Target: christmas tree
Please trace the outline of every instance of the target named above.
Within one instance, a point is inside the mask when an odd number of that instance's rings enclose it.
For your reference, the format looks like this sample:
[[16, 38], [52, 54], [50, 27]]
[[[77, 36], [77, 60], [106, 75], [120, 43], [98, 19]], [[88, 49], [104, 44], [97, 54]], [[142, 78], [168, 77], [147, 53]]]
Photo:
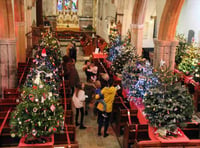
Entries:
[[122, 85], [125, 89], [129, 89], [130, 90], [132, 86], [134, 86], [138, 80], [139, 76], [139, 73], [140, 75], [142, 69], [138, 68], [141, 67], [137, 65], [139, 65], [143, 63], [144, 63], [144, 61], [141, 57], [135, 56], [132, 60], [127, 62], [124, 66], [122, 73]]
[[186, 75], [193, 75], [195, 70], [197, 66], [200, 61], [200, 54], [199, 50], [200, 51], [199, 47], [196, 46], [195, 43], [193, 43], [189, 46], [188, 47], [186, 51], [186, 55], [185, 53], [183, 57], [182, 55], [182, 60], [178, 67], [178, 69], [184, 73]]
[[186, 51], [189, 47], [190, 46], [186, 41], [186, 39], [184, 35], [182, 34], [180, 34], [176, 36], [176, 38], [179, 42], [179, 44], [176, 48], [176, 51], [175, 62], [178, 66], [182, 61], [183, 56], [186, 55]]
[[59, 75], [62, 67], [61, 64], [62, 57], [61, 56], [60, 47], [58, 42], [57, 39], [52, 37], [50, 32], [45, 34], [43, 34], [43, 38], [40, 41], [40, 45], [37, 49], [34, 57], [33, 64], [32, 68], [31, 68], [26, 80], [25, 85], [28, 87], [32, 87], [33, 85], [33, 80], [32, 80], [38, 73], [39, 70], [40, 72], [40, 78], [44, 83], [50, 85], [48, 86], [52, 86], [51, 89], [52, 92], [58, 96], [58, 88], [60, 87], [61, 81], [61, 75]]
[[114, 26], [110, 28], [109, 43], [106, 48], [108, 52], [108, 58], [106, 58], [110, 61], [113, 61], [120, 51], [121, 49], [121, 43], [122, 45], [121, 41], [121, 37], [116, 27], [117, 26]]
[[112, 72], [115, 73], [122, 74], [123, 69], [124, 65], [133, 59], [134, 59], [136, 49], [134, 48], [136, 47], [129, 46], [125, 46], [127, 47], [123, 47], [121, 50], [121, 53], [117, 55], [112, 64], [111, 67]]
[[200, 83], [200, 63], [197, 63], [199, 64], [195, 67], [197, 68], [195, 69], [193, 78], [195, 81]]
[[129, 29], [127, 33], [127, 34], [122, 42], [123, 44], [123, 46], [129, 46], [131, 42], [131, 33]]
[[135, 74], [137, 75], [137, 79], [133, 80], [131, 80], [135, 83], [131, 85], [129, 85], [128, 101], [134, 101], [136, 105], [142, 104], [142, 100], [144, 97], [144, 96], [149, 90], [153, 86], [158, 84], [158, 80], [157, 79], [153, 74], [153, 69], [150, 64], [149, 61], [145, 61], [141, 59], [141, 61], [137, 61], [135, 65], [135, 66], [137, 70]]
[[157, 131], [160, 135], [165, 136], [170, 135], [177, 134], [177, 127], [182, 125], [186, 122], [191, 120], [193, 112], [193, 103], [191, 97], [188, 92], [184, 85], [183, 87], [179, 81], [178, 83], [178, 78], [177, 76], [172, 74], [167, 68], [163, 68], [163, 66], [161, 66], [161, 70], [155, 73], [159, 81], [159, 85], [155, 85], [154, 87], [150, 88], [148, 92], [145, 96], [143, 101], [145, 106], [145, 110], [146, 117], [149, 121], [152, 126], [157, 128], [158, 130]]
[[35, 59], [33, 61], [33, 65], [28, 75], [27, 74], [27, 79], [24, 85], [21, 90], [21, 96], [22, 102], [17, 106], [16, 110], [12, 112], [12, 117], [10, 121], [11, 129], [11, 136], [26, 137], [27, 142], [34, 143], [43, 143], [49, 141], [45, 137], [49, 137], [53, 133], [58, 131], [62, 128], [64, 123], [63, 118], [64, 113], [63, 109], [59, 104], [58, 100], [59, 96], [59, 92], [58, 89], [60, 88], [61, 80], [59, 74], [61, 67], [61, 58], [58, 43], [56, 39], [49, 36], [51, 34], [47, 34], [41, 41], [40, 45], [37, 50], [35, 55]]
[[42, 83], [39, 76], [37, 76], [34, 80], [33, 87], [28, 87], [24, 86], [22, 90], [21, 99], [22, 97], [22, 102], [17, 106], [16, 110], [12, 112], [10, 124], [11, 126], [11, 136], [14, 137], [16, 136], [21, 137], [26, 136], [27, 141], [31, 141], [35, 143], [44, 143], [46, 142], [44, 138], [42, 137], [49, 137], [51, 134], [60, 130], [61, 126], [63, 126], [63, 116], [64, 114], [63, 109], [59, 104], [56, 96], [54, 96], [51, 91], [50, 93], [50, 88], [49, 86]]

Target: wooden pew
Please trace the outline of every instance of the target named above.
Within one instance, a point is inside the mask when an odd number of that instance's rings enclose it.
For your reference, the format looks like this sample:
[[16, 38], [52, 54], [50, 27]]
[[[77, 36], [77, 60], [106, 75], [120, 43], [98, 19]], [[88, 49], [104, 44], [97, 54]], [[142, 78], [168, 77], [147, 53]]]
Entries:
[[73, 124], [74, 123], [73, 118], [73, 111], [71, 110], [66, 110], [65, 117], [65, 122], [68, 126], [68, 124]]
[[19, 96], [19, 91], [18, 93], [17, 89], [4, 89], [4, 98], [18, 98]]
[[[72, 108], [72, 98], [66, 98], [67, 108], [67, 110], [71, 110]], [[64, 98], [61, 98], [60, 101], [60, 103], [63, 107], [64, 109]]]
[[[66, 129], [63, 130], [65, 131], [62, 131], [59, 133], [54, 134], [54, 146], [62, 146], [67, 147], [69, 143], [68, 144], [66, 133]], [[67, 125], [69, 136], [70, 141], [71, 145], [75, 148], [79, 147], [78, 146], [76, 139], [76, 129], [75, 125]]]
[[15, 108], [18, 103], [19, 105], [20, 100], [17, 98], [18, 99], [14, 98], [7, 98], [5, 99], [1, 99], [0, 102], [0, 111], [8, 111], [9, 108], [12, 107], [10, 108]]
[[88, 56], [92, 54], [95, 48], [96, 47], [92, 44], [92, 40], [91, 40], [86, 44], [87, 45], [83, 47], [83, 51], [85, 56]]
[[[120, 106], [116, 115], [116, 120], [114, 128], [115, 131], [117, 136], [121, 136], [119, 135], [123, 134], [123, 130], [122, 130], [125, 126], [128, 121], [128, 110], [123, 107], [122, 109]], [[138, 124], [139, 122], [137, 116], [137, 112], [139, 111], [130, 109], [129, 112], [130, 110], [130, 116], [132, 124]]]
[[149, 138], [148, 131], [148, 126], [147, 124], [141, 125], [143, 124], [131, 124], [131, 126], [128, 122], [125, 127], [123, 141], [123, 148], [130, 148], [132, 144], [133, 145], [137, 139], [137, 141], [148, 140], [152, 140]]
[[199, 124], [191, 123], [187, 123], [187, 126], [183, 128], [182, 129], [182, 130], [186, 136], [190, 139], [200, 139], [200, 124], [198, 123]]
[[8, 147], [17, 147], [19, 143], [20, 139], [20, 138], [17, 137], [13, 138], [11, 137], [10, 132], [10, 128], [8, 127], [4, 127], [2, 132], [0, 136], [0, 147], [5, 147], [3, 148]]
[[[117, 117], [116, 116], [119, 108], [123, 108], [123, 104], [121, 102], [120, 98], [117, 96], [116, 96], [114, 101], [113, 104], [113, 108], [111, 116], [111, 122], [114, 122], [115, 121]], [[129, 106], [128, 102], [125, 102], [125, 105], [128, 106]]]

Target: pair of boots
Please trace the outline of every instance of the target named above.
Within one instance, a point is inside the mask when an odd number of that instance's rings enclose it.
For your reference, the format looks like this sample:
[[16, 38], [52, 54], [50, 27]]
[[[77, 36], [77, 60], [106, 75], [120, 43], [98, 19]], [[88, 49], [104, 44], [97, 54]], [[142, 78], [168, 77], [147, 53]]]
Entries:
[[[106, 137], [110, 135], [107, 133], [107, 129], [109, 128], [105, 127], [104, 128], [104, 136], [102, 137]], [[98, 129], [98, 136], [101, 136], [101, 128], [103, 127], [99, 126]]]
[[81, 126], [80, 123], [76, 122], [76, 126], [78, 126], [80, 125], [79, 130], [80, 129], [86, 129], [88, 127], [85, 127], [82, 123]]

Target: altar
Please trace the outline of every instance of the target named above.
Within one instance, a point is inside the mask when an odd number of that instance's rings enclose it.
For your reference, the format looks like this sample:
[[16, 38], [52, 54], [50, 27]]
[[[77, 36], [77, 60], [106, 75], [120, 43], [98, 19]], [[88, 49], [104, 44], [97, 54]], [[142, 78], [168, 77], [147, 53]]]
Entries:
[[58, 1], [57, 10], [56, 26], [56, 30], [59, 31], [80, 31], [79, 22], [79, 18], [77, 13], [78, 9], [78, 0], [66, 0], [64, 1], [60, 0]]

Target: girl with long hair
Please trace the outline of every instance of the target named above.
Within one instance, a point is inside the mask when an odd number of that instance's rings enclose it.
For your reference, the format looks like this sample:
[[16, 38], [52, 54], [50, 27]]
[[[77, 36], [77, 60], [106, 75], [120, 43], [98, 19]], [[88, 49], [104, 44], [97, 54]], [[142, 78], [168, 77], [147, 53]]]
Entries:
[[[76, 126], [79, 126], [80, 124], [80, 129], [84, 129], [87, 128], [83, 125], [84, 115], [84, 104], [86, 96], [85, 95], [84, 87], [84, 83], [78, 83], [76, 86], [72, 99], [75, 107], [76, 108], [76, 112], [75, 121]], [[80, 123], [78, 121], [79, 116], [79, 112], [81, 112], [81, 116]]]

